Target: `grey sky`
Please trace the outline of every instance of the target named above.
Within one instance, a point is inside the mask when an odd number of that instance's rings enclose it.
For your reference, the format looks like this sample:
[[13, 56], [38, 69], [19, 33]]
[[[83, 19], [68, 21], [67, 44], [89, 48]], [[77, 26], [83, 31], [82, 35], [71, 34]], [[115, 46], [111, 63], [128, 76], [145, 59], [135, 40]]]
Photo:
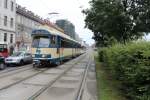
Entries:
[[[89, 7], [89, 3], [88, 5], [89, 0], [16, 0], [18, 4], [22, 5], [23, 6], [37, 14], [44, 18], [45, 18], [49, 17], [51, 21], [53, 21], [57, 19], [67, 19], [72, 22], [75, 26], [76, 27], [76, 31], [82, 39], [86, 41], [89, 44], [91, 44], [95, 42], [91, 39], [93, 35], [93, 33], [89, 30], [84, 28], [85, 24], [84, 21], [84, 17], [85, 17], [81, 12], [82, 9], [87, 8]], [[56, 12], [61, 14], [56, 15], [52, 15], [50, 16], [47, 14], [51, 12]]]

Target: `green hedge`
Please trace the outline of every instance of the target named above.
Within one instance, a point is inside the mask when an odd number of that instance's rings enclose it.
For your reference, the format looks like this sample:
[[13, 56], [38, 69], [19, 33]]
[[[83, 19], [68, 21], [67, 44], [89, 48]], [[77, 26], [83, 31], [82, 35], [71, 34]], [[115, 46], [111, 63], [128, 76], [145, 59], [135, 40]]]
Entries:
[[125, 93], [131, 100], [150, 100], [150, 42], [134, 42], [130, 43], [125, 44], [127, 45], [118, 44], [111, 47], [105, 48], [100, 48], [99, 53], [99, 60], [105, 64], [112, 73], [114, 73], [114, 77], [119, 80], [120, 80], [122, 84], [122, 88], [121, 88]]

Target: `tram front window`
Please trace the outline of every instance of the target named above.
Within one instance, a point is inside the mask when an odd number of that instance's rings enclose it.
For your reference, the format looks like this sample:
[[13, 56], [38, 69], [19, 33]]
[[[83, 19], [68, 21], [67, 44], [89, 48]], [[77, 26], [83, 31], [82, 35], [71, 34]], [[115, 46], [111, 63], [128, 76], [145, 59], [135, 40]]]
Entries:
[[37, 36], [33, 38], [33, 41], [32, 46], [35, 47], [43, 47], [44, 48], [49, 47], [50, 43], [49, 37], [45, 36]]

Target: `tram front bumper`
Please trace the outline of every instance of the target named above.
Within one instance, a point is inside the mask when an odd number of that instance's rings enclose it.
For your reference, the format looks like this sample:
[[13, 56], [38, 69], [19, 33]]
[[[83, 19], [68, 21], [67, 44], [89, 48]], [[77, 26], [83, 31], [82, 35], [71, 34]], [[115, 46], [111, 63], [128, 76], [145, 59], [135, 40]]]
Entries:
[[41, 63], [40, 60], [34, 60], [33, 58], [33, 66], [36, 67], [40, 66]]
[[40, 65], [44, 65], [50, 63], [52, 59], [51, 58], [47, 59], [49, 58], [34, 58], [33, 61], [33, 65], [40, 66]]
[[33, 60], [33, 64], [38, 64], [42, 61], [39, 60]]

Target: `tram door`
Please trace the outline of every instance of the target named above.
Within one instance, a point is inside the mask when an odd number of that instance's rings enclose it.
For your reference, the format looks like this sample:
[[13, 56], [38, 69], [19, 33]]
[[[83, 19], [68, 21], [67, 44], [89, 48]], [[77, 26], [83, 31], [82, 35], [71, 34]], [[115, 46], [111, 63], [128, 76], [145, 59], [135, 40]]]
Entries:
[[72, 49], [72, 57], [76, 56], [75, 55], [75, 44], [73, 44]]
[[62, 39], [59, 39], [59, 45], [60, 43], [59, 50], [59, 57], [62, 62], [64, 56], [64, 54], [63, 56], [64, 48], [64, 43]]

